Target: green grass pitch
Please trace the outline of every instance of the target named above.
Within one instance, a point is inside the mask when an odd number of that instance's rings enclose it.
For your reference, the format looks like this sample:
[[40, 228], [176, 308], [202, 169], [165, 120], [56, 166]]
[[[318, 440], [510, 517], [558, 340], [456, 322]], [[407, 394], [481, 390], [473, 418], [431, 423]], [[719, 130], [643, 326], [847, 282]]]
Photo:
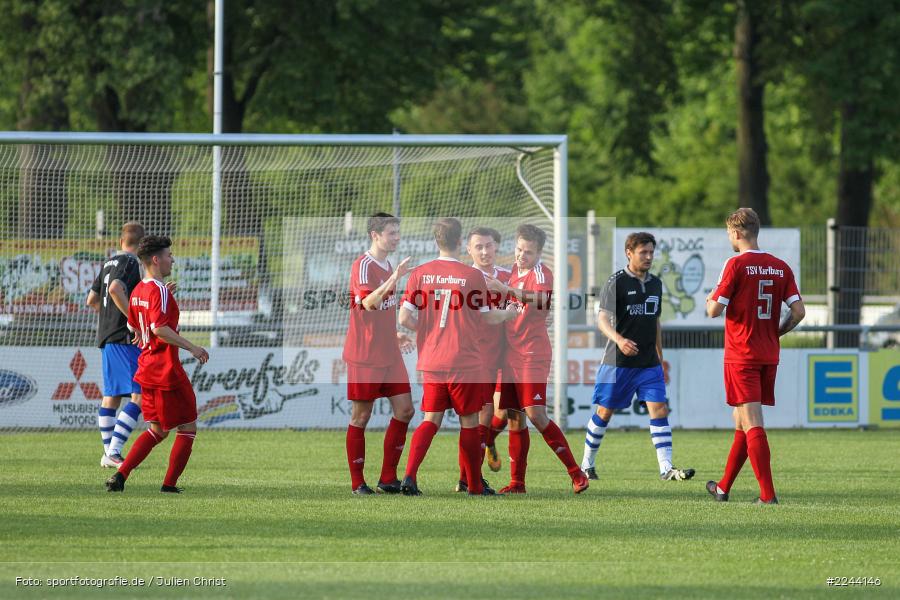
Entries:
[[[130, 478], [124, 494], [107, 494], [102, 483], [112, 471], [99, 469], [100, 445], [95, 432], [0, 434], [0, 598], [86, 597], [135, 598], [186, 596], [284, 598], [398, 597], [411, 598], [556, 598], [585, 597], [792, 598], [900, 595], [900, 431], [769, 431], [775, 481], [781, 506], [752, 506], [758, 489], [748, 462], [726, 504], [715, 504], [703, 489], [706, 481], [720, 476], [732, 433], [675, 430], [675, 464], [698, 469], [691, 482], [660, 482], [648, 433], [611, 430], [599, 454], [601, 480], [580, 496], [573, 496], [567, 475], [538, 435], [532, 434], [527, 496], [471, 499], [451, 492], [457, 476], [455, 434], [439, 434], [419, 474], [425, 497], [352, 497], [349, 492], [342, 432], [229, 432], [201, 430], [182, 481], [187, 493], [177, 496], [159, 494], [171, 440], [164, 442]], [[113, 578], [144, 578], [144, 587], [49, 587], [48, 578]], [[374, 485], [380, 465], [382, 433], [369, 434], [369, 483]], [[880, 578], [881, 586], [827, 587], [828, 578]], [[225, 578], [226, 587], [194, 585], [193, 577]], [[187, 579], [184, 585], [157, 585], [158, 577]], [[16, 585], [16, 577], [41, 579], [43, 586]], [[486, 477], [499, 488], [508, 475], [505, 470]], [[574, 431], [568, 439], [579, 456], [582, 436]], [[497, 439], [503, 455], [508, 436]]]

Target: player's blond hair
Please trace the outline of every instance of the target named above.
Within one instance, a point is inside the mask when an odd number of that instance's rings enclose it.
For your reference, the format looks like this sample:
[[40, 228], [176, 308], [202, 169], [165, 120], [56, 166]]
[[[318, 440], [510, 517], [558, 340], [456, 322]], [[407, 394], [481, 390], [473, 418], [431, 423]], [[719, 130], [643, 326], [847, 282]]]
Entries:
[[460, 222], [454, 218], [441, 218], [436, 221], [432, 229], [436, 244], [442, 250], [452, 252], [459, 248], [462, 235], [462, 227]]
[[125, 246], [132, 247], [136, 247], [141, 240], [145, 235], [145, 229], [140, 223], [132, 221], [133, 222], [126, 222], [122, 227], [120, 236]]
[[747, 237], [753, 239], [757, 238], [760, 230], [760, 220], [756, 212], [751, 208], [739, 208], [726, 219], [726, 227], [730, 230], [739, 230]]

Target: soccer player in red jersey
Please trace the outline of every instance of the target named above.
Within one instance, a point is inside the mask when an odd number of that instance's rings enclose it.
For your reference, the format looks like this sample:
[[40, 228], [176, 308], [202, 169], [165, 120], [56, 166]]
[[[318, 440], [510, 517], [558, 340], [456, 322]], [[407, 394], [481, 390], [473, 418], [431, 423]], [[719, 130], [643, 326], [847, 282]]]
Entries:
[[480, 348], [485, 326], [498, 324], [515, 316], [515, 312], [491, 308], [484, 273], [459, 261], [462, 232], [460, 221], [452, 218], [441, 218], [433, 226], [434, 237], [440, 253], [438, 258], [416, 267], [409, 276], [399, 319], [401, 325], [415, 331], [418, 351], [417, 369], [423, 373], [423, 421], [413, 434], [402, 490], [405, 495], [420, 495], [417, 480], [418, 470], [442, 422], [444, 412], [452, 407], [459, 416], [460, 424], [459, 447], [464, 459], [468, 494], [473, 495], [494, 495], [493, 489], [484, 487], [481, 471], [483, 452], [478, 427], [478, 414], [493, 392], [495, 377], [484, 363]]
[[491, 290], [502, 293], [517, 311], [517, 317], [506, 324], [506, 338], [507, 344], [502, 379], [500, 407], [507, 410], [509, 421], [509, 448], [511, 479], [509, 485], [501, 489], [499, 493], [525, 493], [525, 477], [530, 440], [525, 417], [537, 428], [550, 448], [564, 464], [571, 478], [575, 493], [580, 493], [589, 487], [588, 479], [574, 458], [563, 432], [548, 416], [546, 409], [547, 386], [552, 356], [552, 350], [547, 328], [553, 284], [553, 274], [539, 259], [547, 236], [536, 226], [524, 224], [517, 227], [515, 253], [516, 264], [507, 285], [491, 277], [488, 282]]
[[134, 443], [131, 450], [115, 474], [107, 480], [106, 485], [109, 492], [121, 492], [129, 475], [169, 433], [173, 428], [177, 430], [161, 492], [179, 493], [183, 490], [175, 485], [190, 457], [196, 430], [197, 409], [195, 395], [190, 381], [179, 359], [178, 348], [184, 348], [202, 364], [208, 361], [209, 355], [205, 349], [190, 342], [178, 333], [179, 311], [178, 305], [163, 281], [171, 273], [174, 260], [170, 249], [171, 241], [168, 237], [146, 236], [140, 241], [136, 254], [143, 264], [146, 277], [133, 290], [129, 303], [128, 328], [135, 333], [134, 341], [142, 350], [134, 380], [141, 385], [143, 416], [149, 427]]
[[351, 415], [346, 437], [346, 448], [353, 495], [368, 495], [375, 492], [365, 483], [364, 472], [366, 447], [365, 430], [372, 414], [374, 401], [385, 396], [391, 404], [393, 415], [386, 431], [383, 446], [383, 460], [377, 490], [392, 494], [400, 492], [400, 482], [397, 476], [397, 466], [405, 446], [408, 424], [414, 414], [408, 375], [401, 354], [401, 347], [412, 349], [412, 340], [397, 331], [397, 283], [408, 271], [409, 258], [402, 260], [394, 270], [386, 257], [397, 249], [400, 239], [400, 219], [386, 213], [378, 213], [368, 218], [367, 231], [371, 241], [371, 248], [353, 262], [350, 278], [350, 319], [343, 354], [348, 370], [347, 398], [351, 403]]
[[[506, 427], [507, 421], [505, 412], [499, 408], [500, 388], [499, 372], [502, 366], [505, 343], [505, 332], [501, 325], [484, 327], [480, 351], [489, 371], [498, 373], [493, 395], [485, 398], [485, 403], [479, 415], [479, 431], [489, 467], [493, 471], [500, 471], [501, 464], [495, 445], [495, 438]], [[468, 232], [466, 250], [473, 262], [473, 266], [487, 275], [506, 283], [511, 275], [511, 270], [496, 266], [496, 255], [502, 238], [498, 230], [488, 227], [478, 227]], [[461, 452], [459, 458], [460, 472], [459, 481], [456, 487], [457, 492], [467, 492], [464, 458]], [[497, 293], [489, 294], [491, 308], [502, 308], [502, 296]]]
[[[718, 501], [727, 501], [730, 489], [745, 461], [749, 458], [760, 487], [760, 495], [756, 502], [763, 504], [778, 504], [770, 468], [770, 451], [763, 422], [762, 405], [775, 406], [774, 390], [780, 347], [779, 338], [797, 326], [805, 316], [805, 308], [791, 269], [785, 262], [759, 249], [758, 240], [760, 221], [753, 209], [741, 208], [729, 216], [726, 222], [729, 239], [737, 255], [726, 261], [716, 289], [707, 297], [706, 311], [709, 317], [715, 318], [725, 313], [724, 377], [727, 403], [732, 406], [736, 428], [735, 435], [722, 480], [707, 482], [707, 490]], [[787, 317], [779, 324], [782, 302], [790, 308]]]

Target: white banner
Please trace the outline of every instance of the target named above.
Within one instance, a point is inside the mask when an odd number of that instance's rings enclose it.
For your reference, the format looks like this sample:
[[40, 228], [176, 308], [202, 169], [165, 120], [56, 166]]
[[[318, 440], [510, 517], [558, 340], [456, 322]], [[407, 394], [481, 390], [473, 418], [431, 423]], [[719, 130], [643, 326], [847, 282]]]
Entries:
[[[668, 326], [710, 324], [704, 313], [706, 296], [716, 287], [724, 262], [734, 254], [724, 227], [716, 228], [617, 228], [615, 236], [615, 251], [614, 266], [616, 270], [623, 268], [628, 264], [624, 249], [626, 237], [634, 231], [647, 231], [656, 237], [657, 243], [652, 272], [662, 280], [664, 289], [662, 319]], [[772, 229], [763, 229], [760, 235], [760, 247], [785, 261], [791, 266], [800, 287], [800, 231], [796, 229]], [[723, 324], [721, 319], [713, 324]]]
[[[786, 349], [781, 352], [775, 390], [776, 406], [764, 408], [765, 426], [775, 428], [816, 427], [855, 427], [869, 423], [867, 366], [870, 353], [860, 353], [854, 350], [840, 351]], [[670, 380], [666, 387], [671, 412], [669, 420], [672, 426], [692, 429], [733, 428], [732, 409], [725, 403], [723, 349], [680, 349], [666, 351], [664, 355]], [[569, 351], [569, 385], [570, 411], [568, 425], [571, 430], [585, 425], [595, 409], [591, 404], [599, 354], [596, 350], [573, 349]], [[645, 410], [635, 398], [631, 407], [615, 414], [610, 427], [649, 426]]]
[[[196, 391], [200, 427], [216, 428], [345, 428], [349, 420], [350, 405], [346, 398], [346, 368], [339, 348], [213, 348], [207, 365], [200, 365], [184, 352], [181, 359]], [[764, 409], [766, 426], [778, 428], [809, 427], [856, 427], [870, 423], [870, 388], [878, 408], [871, 422], [886, 427], [900, 424], [900, 353], [887, 351], [876, 353], [790, 349], [782, 351], [776, 386], [776, 407]], [[100, 351], [96, 348], [0, 347], [0, 428], [94, 429], [102, 388]], [[731, 410], [725, 403], [722, 350], [689, 349], [666, 351], [666, 366], [670, 379], [667, 389], [673, 426], [687, 428], [732, 428]], [[568, 364], [568, 424], [571, 431], [584, 427], [593, 410], [591, 403], [601, 349], [571, 349]], [[635, 399], [631, 407], [616, 414], [611, 427], [648, 427], [645, 409]], [[389, 403], [383, 399], [376, 402], [370, 427], [383, 428], [388, 424], [391, 413]], [[413, 400], [417, 409], [422, 396], [411, 355], [405, 357], [413, 385]], [[456, 418], [448, 416], [447, 427], [458, 426]], [[869, 376], [869, 363], [877, 359], [877, 366]], [[422, 418], [418, 412], [413, 425]]]

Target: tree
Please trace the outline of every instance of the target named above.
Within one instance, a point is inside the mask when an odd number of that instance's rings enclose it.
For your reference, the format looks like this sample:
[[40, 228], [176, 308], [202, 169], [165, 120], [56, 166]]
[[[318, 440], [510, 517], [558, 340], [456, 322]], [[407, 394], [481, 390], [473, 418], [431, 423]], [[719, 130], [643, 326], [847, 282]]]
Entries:
[[763, 225], [771, 225], [768, 206], [769, 175], [767, 168], [767, 148], [764, 121], [764, 100], [765, 82], [761, 77], [759, 50], [761, 34], [759, 2], [752, 0], [739, 0], [737, 22], [735, 29], [735, 56], [737, 75], [738, 116], [737, 139], [739, 168], [738, 201], [739, 206], [753, 208], [758, 214]]
[[[832, 2], [824, 0], [810, 0], [802, 6], [800, 16], [803, 35], [799, 40], [797, 68], [805, 79], [808, 102], [824, 135], [837, 133], [839, 161], [837, 177], [838, 273], [838, 292], [835, 322], [839, 324], [858, 324], [863, 294], [870, 283], [866, 281], [867, 231], [874, 200], [873, 190], [879, 176], [875, 166], [881, 158], [895, 156], [900, 148], [900, 108], [896, 101], [900, 88], [900, 1], [868, 2]], [[859, 337], [853, 333], [835, 336], [839, 346], [857, 346]]]
[[599, 198], [599, 192], [622, 177], [655, 175], [658, 165], [654, 152], [654, 137], [666, 134], [667, 124], [663, 116], [678, 92], [678, 71], [671, 45], [671, 5], [665, 2], [622, 3], [605, 1], [592, 3], [538, 3], [538, 13], [544, 25], [540, 35], [533, 40], [534, 65], [525, 75], [525, 88], [538, 130], [570, 133], [570, 159], [583, 167], [571, 172], [572, 201], [570, 205], [573, 214], [583, 214], [590, 205], [615, 215], [613, 206]]

